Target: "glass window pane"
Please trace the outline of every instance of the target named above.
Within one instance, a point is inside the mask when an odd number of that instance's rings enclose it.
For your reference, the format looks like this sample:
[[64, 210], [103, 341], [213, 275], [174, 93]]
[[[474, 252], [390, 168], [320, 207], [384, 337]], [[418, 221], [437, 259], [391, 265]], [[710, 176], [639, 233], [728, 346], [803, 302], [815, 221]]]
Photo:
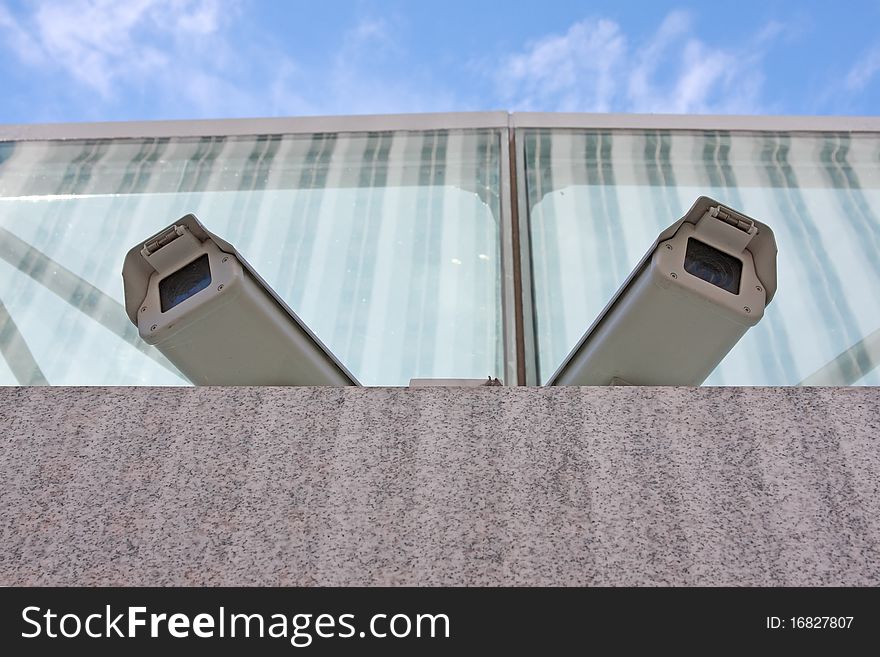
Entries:
[[761, 322], [742, 339], [707, 380], [712, 385], [796, 385], [847, 351], [848, 384], [878, 385], [880, 311], [880, 138], [872, 134], [812, 134], [662, 131], [525, 130], [523, 137], [541, 382], [550, 377], [658, 235], [686, 212], [699, 195], [708, 195], [772, 226], [778, 243], [778, 292]]
[[[367, 385], [406, 385], [411, 377], [500, 377], [503, 360], [500, 297], [500, 130], [477, 130], [281, 136], [26, 142], [0, 144], [0, 299], [49, 383], [69, 385], [186, 384], [166, 358], [139, 340], [122, 307], [121, 262], [128, 249], [185, 214], [192, 212], [212, 231], [231, 242], [358, 379]], [[0, 383], [17, 383], [7, 366], [0, 368]]]

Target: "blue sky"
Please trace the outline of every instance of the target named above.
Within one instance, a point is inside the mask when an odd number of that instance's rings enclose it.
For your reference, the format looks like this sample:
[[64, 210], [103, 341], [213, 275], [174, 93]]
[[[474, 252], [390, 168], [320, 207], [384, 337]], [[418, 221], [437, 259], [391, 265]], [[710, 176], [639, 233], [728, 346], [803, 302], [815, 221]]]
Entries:
[[478, 2], [273, 0], [0, 0], [0, 123], [489, 110], [578, 111], [771, 114], [877, 114], [880, 103], [880, 1], [818, 3], [738, 0], [734, 2]]

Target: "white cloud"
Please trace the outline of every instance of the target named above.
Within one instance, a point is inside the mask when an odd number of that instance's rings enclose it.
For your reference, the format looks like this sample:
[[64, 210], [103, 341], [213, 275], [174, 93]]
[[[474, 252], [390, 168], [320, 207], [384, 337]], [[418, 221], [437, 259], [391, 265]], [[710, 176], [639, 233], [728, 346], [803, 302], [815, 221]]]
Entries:
[[[278, 71], [289, 71], [292, 64], [284, 54], [259, 45], [247, 45], [245, 50], [231, 38], [241, 8], [238, 0], [36, 0], [16, 15], [0, 7], [0, 42], [37, 75], [61, 75], [67, 79], [57, 90], [79, 105], [91, 119], [118, 108], [151, 106], [150, 114], [165, 118], [176, 116], [207, 116], [266, 115], [279, 97], [271, 93]], [[292, 107], [302, 107], [293, 93], [282, 99]]]
[[110, 0], [71, 0], [66, 2], [44, 1], [35, 4], [32, 14], [18, 21], [6, 12], [5, 32], [23, 35], [25, 39], [15, 39], [10, 45], [22, 60], [34, 65], [53, 66], [64, 71], [76, 81], [90, 88], [104, 98], [113, 97], [114, 89], [130, 80], [160, 74], [170, 66], [175, 57], [176, 46], [186, 39], [209, 35], [217, 30], [218, 0], [128, 0], [121, 2]]
[[863, 90], [880, 70], [880, 46], [875, 46], [866, 53], [849, 71], [845, 79], [845, 85], [849, 91], [856, 92]]
[[70, 120], [70, 114], [97, 121], [110, 116], [133, 119], [132, 112], [147, 112], [149, 118], [340, 114], [455, 110], [455, 97], [430, 82], [430, 76], [393, 75], [387, 65], [406, 60], [394, 37], [401, 27], [385, 19], [366, 18], [352, 22], [338, 33], [338, 42], [327, 44], [325, 62], [307, 69], [289, 55], [290, 44], [279, 34], [260, 34], [260, 39], [247, 39], [247, 31], [254, 28], [244, 7], [248, 0], [35, 0], [15, 13], [0, 6], [0, 56], [5, 48], [37, 76], [42, 76], [65, 100], [54, 104], [62, 115], [41, 115], [39, 120]]
[[687, 32], [690, 28], [691, 20], [689, 14], [679, 11], [668, 14], [651, 40], [635, 54], [632, 69], [628, 77], [628, 86], [627, 93], [636, 105], [646, 107], [654, 101], [656, 90], [651, 79], [655, 74], [663, 56], [667, 54], [669, 48], [674, 46]]
[[290, 82], [300, 84], [310, 102], [310, 113], [329, 114], [370, 114], [449, 111], [460, 108], [454, 95], [441, 84], [433, 83], [430, 69], [420, 68], [419, 62], [413, 62], [399, 74], [393, 73], [400, 61], [405, 61], [408, 56], [395, 37], [405, 28], [394, 19], [365, 17], [341, 32], [341, 43], [325, 69], [302, 72]]
[[763, 59], [783, 27], [772, 22], [739, 46], [720, 40], [705, 41], [693, 35], [691, 17], [687, 12], [676, 11], [668, 14], [644, 45], [636, 48], [616, 22], [606, 19], [580, 21], [571, 26], [564, 35], [551, 35], [527, 45], [524, 51], [508, 55], [497, 68], [496, 81], [507, 104], [514, 110], [549, 111], [615, 111], [697, 113], [760, 112], [762, 107]]
[[586, 109], [593, 111], [608, 111], [616, 89], [615, 77], [624, 60], [626, 48], [625, 40], [617, 24], [608, 20], [575, 22], [563, 36], [551, 35], [530, 44], [526, 52], [512, 55], [501, 65], [499, 79], [502, 95], [521, 109], [540, 109], [550, 103], [559, 111], [572, 111]]
[[[457, 62], [448, 59], [442, 68], [430, 60], [412, 60], [400, 37], [407, 29], [406, 19], [366, 17], [346, 23], [325, 47], [323, 60], [311, 53], [290, 54], [293, 44], [281, 33], [247, 37], [257, 29], [245, 9], [252, 0], [33, 0], [16, 10], [0, 8], [0, 56], [11, 53], [44, 89], [38, 120], [164, 118], [408, 112], [495, 108], [544, 111], [752, 112], [762, 111], [763, 59], [783, 28], [771, 22], [750, 39], [733, 42], [697, 36], [688, 12], [672, 11], [642, 43], [637, 43], [615, 21], [605, 18], [582, 20], [571, 25], [564, 33], [545, 35], [487, 66], [473, 63], [456, 77], [448, 75]], [[851, 74], [853, 85], [863, 84], [880, 66], [879, 55]], [[485, 75], [495, 81], [497, 94], [486, 93]], [[33, 101], [23, 98], [13, 100], [21, 107]]]
[[7, 47], [15, 53], [21, 61], [30, 64], [36, 64], [42, 61], [44, 55], [33, 41], [30, 34], [19, 23], [13, 15], [7, 8], [0, 6], [0, 32]]

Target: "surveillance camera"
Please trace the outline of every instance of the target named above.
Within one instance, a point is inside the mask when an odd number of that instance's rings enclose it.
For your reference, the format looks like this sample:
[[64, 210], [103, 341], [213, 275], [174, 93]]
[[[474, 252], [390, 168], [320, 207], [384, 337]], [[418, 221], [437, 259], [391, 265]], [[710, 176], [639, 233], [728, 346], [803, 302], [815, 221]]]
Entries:
[[552, 377], [547, 385], [700, 385], [742, 336], [759, 321], [776, 290], [776, 243], [771, 228], [707, 197], [700, 197], [683, 218], [663, 232]]
[[144, 340], [155, 346], [191, 381], [198, 385], [359, 385], [356, 380], [230, 244], [207, 231], [194, 215], [189, 214], [130, 250], [124, 260], [123, 275], [126, 312]]

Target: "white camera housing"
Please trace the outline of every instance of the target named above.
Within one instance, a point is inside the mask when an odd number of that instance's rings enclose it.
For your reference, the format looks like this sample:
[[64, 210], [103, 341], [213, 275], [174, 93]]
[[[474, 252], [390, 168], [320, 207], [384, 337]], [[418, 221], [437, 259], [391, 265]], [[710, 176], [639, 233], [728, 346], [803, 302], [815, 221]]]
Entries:
[[[551, 378], [546, 385], [700, 385], [750, 327], [759, 321], [776, 291], [776, 244], [772, 229], [706, 196], [699, 198], [683, 218], [664, 231]], [[734, 276], [720, 276], [727, 288], [710, 281], [709, 265], [721, 263], [735, 270], [737, 261], [741, 266], [736, 293], [731, 289]]]
[[126, 256], [123, 268], [126, 312], [144, 340], [155, 346], [193, 383], [199, 385], [359, 385], [357, 381], [231, 245], [207, 231], [194, 215], [189, 214], [130, 250]]

